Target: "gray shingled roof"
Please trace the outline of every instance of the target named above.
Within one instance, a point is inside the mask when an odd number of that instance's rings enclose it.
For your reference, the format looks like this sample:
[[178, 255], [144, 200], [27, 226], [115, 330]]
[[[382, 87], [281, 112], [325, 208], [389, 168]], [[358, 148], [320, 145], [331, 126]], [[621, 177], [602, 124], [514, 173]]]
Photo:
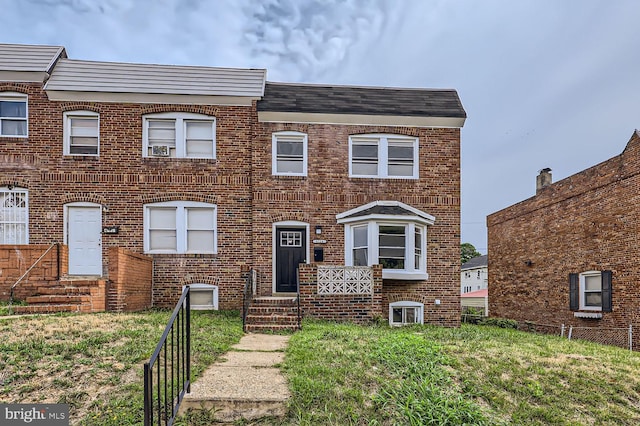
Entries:
[[49, 72], [51, 68], [59, 57], [66, 58], [66, 53], [64, 47], [60, 46], [32, 45], [6, 44], [0, 44], [0, 71], [38, 72]]
[[461, 270], [471, 269], [488, 266], [488, 255], [483, 255], [472, 258], [465, 263], [462, 265]]
[[377, 205], [372, 207], [365, 210], [360, 211], [348, 216], [349, 217], [355, 217], [366, 216], [375, 214], [388, 215], [395, 215], [393, 216], [402, 215], [414, 215], [414, 213], [400, 206], [395, 206]]
[[258, 102], [258, 111], [345, 114], [429, 117], [443, 117], [466, 118], [466, 113], [456, 91], [451, 89], [419, 89], [364, 87], [278, 83], [266, 82], [264, 98]]
[[197, 95], [220, 96], [243, 96], [257, 98], [262, 97], [266, 72], [262, 69], [215, 68], [211, 67], [121, 63], [62, 59], [58, 62], [44, 90], [54, 91], [102, 92], [125, 93]]

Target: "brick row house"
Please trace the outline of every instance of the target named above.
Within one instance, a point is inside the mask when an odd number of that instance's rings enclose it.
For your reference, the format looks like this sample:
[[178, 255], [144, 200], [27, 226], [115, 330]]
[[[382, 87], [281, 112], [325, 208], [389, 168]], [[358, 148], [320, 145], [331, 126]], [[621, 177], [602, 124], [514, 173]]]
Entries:
[[[184, 285], [192, 286], [194, 307], [241, 309], [246, 284], [251, 282], [253, 305], [281, 300], [300, 301], [302, 315], [363, 322], [383, 318], [393, 324], [424, 322], [452, 326], [459, 324], [460, 134], [466, 115], [455, 90], [408, 89], [267, 83], [265, 70], [95, 62], [69, 59], [61, 46], [0, 45], [0, 269], [0, 297], [6, 301], [10, 293], [30, 304], [56, 301], [63, 296], [50, 289], [92, 287], [94, 298], [90, 310], [134, 310], [152, 306], [169, 307], [176, 303]], [[254, 318], [259, 324], [270, 308], [255, 312]]]
[[[492, 316], [511, 318], [544, 326], [551, 325], [556, 333], [562, 325], [583, 330], [586, 338], [628, 347], [628, 327], [636, 328], [640, 323], [640, 300], [638, 282], [640, 272], [635, 254], [638, 250], [638, 217], [640, 201], [640, 133], [635, 131], [621, 154], [553, 184], [550, 169], [543, 169], [537, 177], [536, 195], [488, 216], [489, 272], [489, 310]], [[639, 337], [637, 331], [633, 335], [633, 346], [637, 348]]]

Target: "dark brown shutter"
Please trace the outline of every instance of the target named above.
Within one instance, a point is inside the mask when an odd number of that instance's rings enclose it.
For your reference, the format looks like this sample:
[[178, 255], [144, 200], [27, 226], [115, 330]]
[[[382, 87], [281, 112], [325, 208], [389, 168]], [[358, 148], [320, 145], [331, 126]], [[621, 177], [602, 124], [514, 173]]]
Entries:
[[601, 275], [602, 281], [602, 312], [612, 312], [612, 271], [606, 270], [607, 271], [602, 271]]
[[577, 311], [579, 308], [579, 275], [576, 273], [569, 273], [569, 286], [570, 310], [572, 311]]

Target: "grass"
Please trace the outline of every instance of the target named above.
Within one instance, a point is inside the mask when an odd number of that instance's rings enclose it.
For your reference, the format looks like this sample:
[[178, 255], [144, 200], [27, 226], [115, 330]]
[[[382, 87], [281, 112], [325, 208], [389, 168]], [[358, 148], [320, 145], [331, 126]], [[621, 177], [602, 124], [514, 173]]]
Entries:
[[[285, 419], [267, 419], [249, 424], [284, 425], [640, 425], [640, 354], [619, 348], [487, 326], [464, 325], [458, 329], [423, 326], [392, 328], [382, 325], [362, 326], [305, 320], [303, 330], [292, 335], [282, 368], [289, 381], [292, 395]], [[170, 312], [156, 311], [147, 313], [37, 316], [0, 320], [0, 402], [57, 402], [70, 404], [72, 424], [89, 425], [129, 425], [142, 423], [142, 365], [149, 357], [165, 325]], [[237, 312], [193, 312], [193, 368], [195, 377], [241, 337], [241, 322]], [[196, 413], [178, 421], [178, 425], [211, 425], [211, 413]]]
[[[170, 314], [167, 310], [129, 314], [111, 314], [26, 316], [0, 320], [0, 403], [65, 403], [70, 405], [71, 424], [88, 425], [127, 425], [142, 424], [143, 384], [143, 364], [148, 360], [164, 330]], [[242, 332], [240, 316], [237, 312], [210, 312], [192, 311], [192, 364], [193, 378], [197, 376], [220, 355], [240, 339]]]

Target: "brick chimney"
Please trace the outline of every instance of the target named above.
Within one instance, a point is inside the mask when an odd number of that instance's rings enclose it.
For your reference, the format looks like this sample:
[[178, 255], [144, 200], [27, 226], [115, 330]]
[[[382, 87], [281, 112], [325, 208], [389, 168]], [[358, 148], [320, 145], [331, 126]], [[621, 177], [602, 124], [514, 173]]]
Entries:
[[538, 175], [536, 179], [536, 193], [537, 195], [540, 191], [540, 190], [552, 184], [552, 178], [551, 169], [549, 168], [545, 168], [541, 170], [540, 170]]

